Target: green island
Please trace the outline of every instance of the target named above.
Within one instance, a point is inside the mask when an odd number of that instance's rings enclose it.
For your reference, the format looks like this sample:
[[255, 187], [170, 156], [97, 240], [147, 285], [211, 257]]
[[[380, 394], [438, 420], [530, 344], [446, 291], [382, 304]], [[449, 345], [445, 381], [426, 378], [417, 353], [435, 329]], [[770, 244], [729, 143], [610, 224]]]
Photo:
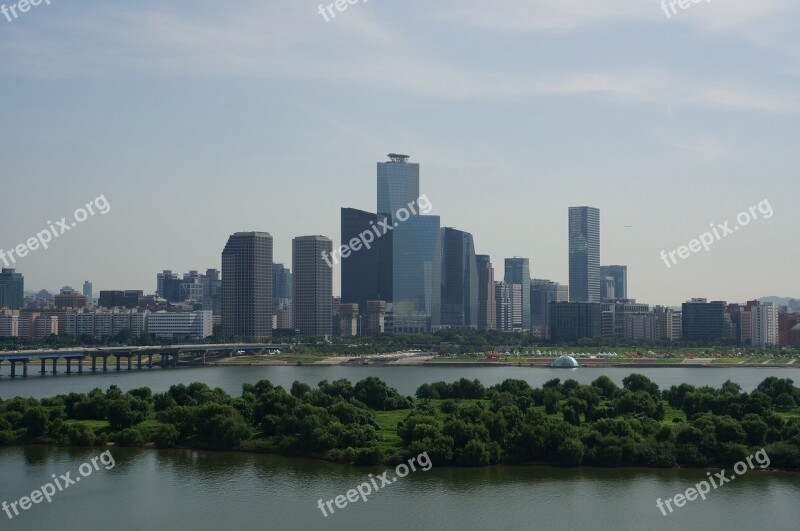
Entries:
[[605, 375], [588, 384], [555, 378], [534, 389], [524, 380], [510, 379], [491, 387], [464, 378], [454, 383], [437, 382], [420, 386], [415, 397], [404, 397], [380, 379], [371, 376], [352, 385], [348, 380], [321, 381], [316, 388], [296, 381], [288, 391], [265, 380], [243, 386], [240, 398], [200, 383], [173, 385], [167, 392], [155, 394], [147, 387], [124, 392], [115, 386], [86, 393], [71, 393], [41, 400], [17, 398], [0, 401], [0, 445], [43, 444], [73, 446], [99, 445], [172, 447], [271, 453], [362, 465], [395, 464], [426, 451], [436, 466], [472, 466], [536, 464], [613, 467], [636, 466], [659, 468], [729, 466], [764, 448], [774, 468], [800, 470], [800, 392], [791, 379], [767, 378], [750, 394], [728, 380], [719, 389], [682, 384], [663, 390], [642, 374], [630, 374], [620, 387]]

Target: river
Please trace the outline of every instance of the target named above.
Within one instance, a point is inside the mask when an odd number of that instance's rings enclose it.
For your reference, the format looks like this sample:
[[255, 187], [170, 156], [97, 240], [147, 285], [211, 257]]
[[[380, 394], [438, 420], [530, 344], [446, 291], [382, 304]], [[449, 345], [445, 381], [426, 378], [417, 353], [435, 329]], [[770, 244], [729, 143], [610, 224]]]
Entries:
[[[510, 530], [525, 529], [564, 530], [751, 530], [755, 529], [796, 530], [800, 519], [800, 473], [752, 471], [727, 484], [665, 516], [656, 506], [656, 499], [668, 499], [707, 478], [704, 470], [609, 469], [499, 466], [479, 469], [443, 468], [420, 469], [357, 502], [324, 517], [317, 500], [330, 501], [389, 469], [382, 467], [365, 468], [267, 455], [206, 452], [187, 450], [110, 449], [116, 465], [108, 471], [103, 466], [70, 487], [11, 519], [0, 511], [4, 529], [127, 530], [156, 529], [187, 530], [248, 529], [271, 530]], [[507, 367], [489, 368], [453, 367], [227, 367], [123, 372], [78, 376], [50, 376], [0, 381], [1, 396], [48, 396], [115, 384], [124, 389], [147, 386], [160, 393], [174, 383], [199, 381], [238, 394], [242, 384], [265, 378], [288, 388], [295, 379], [312, 384], [324, 379], [380, 377], [405, 394], [412, 394], [421, 383], [465, 377], [490, 385], [508, 378], [521, 378], [537, 386], [552, 378], [573, 378], [585, 384], [605, 373], [619, 384], [626, 374], [641, 372], [663, 387], [683, 382], [717, 386], [729, 378], [749, 391], [767, 376], [793, 377], [794, 371], [775, 369], [703, 369], [691, 368], [558, 370]], [[53, 474], [79, 476], [78, 468], [105, 449], [99, 448], [0, 447], [0, 501], [14, 502], [50, 481]]]

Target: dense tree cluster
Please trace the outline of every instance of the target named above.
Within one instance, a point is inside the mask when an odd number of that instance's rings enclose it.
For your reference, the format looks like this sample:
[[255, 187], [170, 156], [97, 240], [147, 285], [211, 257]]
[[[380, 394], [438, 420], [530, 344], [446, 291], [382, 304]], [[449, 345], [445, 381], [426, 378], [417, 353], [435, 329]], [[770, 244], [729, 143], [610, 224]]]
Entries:
[[[585, 385], [573, 380], [552, 379], [536, 389], [523, 380], [509, 379], [491, 387], [464, 378], [454, 383], [437, 382], [420, 386], [415, 399], [404, 397], [374, 376], [352, 384], [347, 380], [321, 381], [316, 388], [296, 381], [288, 391], [265, 380], [244, 386], [238, 398], [200, 383], [173, 385], [167, 392], [154, 394], [147, 387], [124, 392], [115, 386], [40, 400], [16, 398], [0, 402], [0, 444], [26, 444], [95, 445], [110, 441], [127, 446], [150, 444], [160, 447], [183, 446], [210, 449], [231, 449], [324, 457], [332, 461], [365, 464], [399, 461], [425, 451], [437, 465], [475, 466], [539, 462], [571, 466], [728, 466], [765, 447], [774, 467], [800, 470], [800, 417], [797, 413], [800, 391], [790, 379], [767, 378], [751, 393], [743, 393], [738, 385], [727, 381], [719, 389], [681, 384], [662, 391], [644, 375], [632, 374], [623, 379], [621, 388], [604, 375]], [[388, 442], [378, 418], [386, 425], [398, 425]]]

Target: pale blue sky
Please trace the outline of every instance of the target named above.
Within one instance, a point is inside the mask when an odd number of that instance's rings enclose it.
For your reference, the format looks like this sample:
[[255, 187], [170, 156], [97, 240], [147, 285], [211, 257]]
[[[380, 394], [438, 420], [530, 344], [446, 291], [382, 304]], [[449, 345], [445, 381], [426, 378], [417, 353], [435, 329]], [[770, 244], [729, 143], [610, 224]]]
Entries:
[[[421, 187], [446, 225], [473, 232], [478, 252], [491, 255], [499, 277], [504, 256], [530, 256], [533, 276], [567, 282], [567, 207], [586, 204], [601, 208], [601, 263], [629, 265], [629, 295], [649, 304], [677, 304], [693, 296], [738, 301], [765, 295], [798, 296], [798, 144], [800, 128], [800, 5], [794, 0], [715, 0], [693, 4], [668, 19], [655, 0], [373, 1], [356, 3], [328, 23], [318, 14], [318, 0], [105, 2], [51, 0], [8, 22], [0, 15], [0, 246], [9, 249], [103, 193], [112, 211], [91, 219], [17, 262], [29, 288], [79, 287], [88, 278], [99, 289], [154, 289], [157, 271], [220, 268], [220, 254], [229, 233], [244, 230], [269, 231], [275, 237], [275, 260], [290, 263], [292, 236], [323, 233], [338, 242], [340, 206], [375, 209], [375, 165], [390, 152], [408, 153], [421, 165]], [[756, 222], [667, 270], [659, 256], [766, 198], [775, 216]]]

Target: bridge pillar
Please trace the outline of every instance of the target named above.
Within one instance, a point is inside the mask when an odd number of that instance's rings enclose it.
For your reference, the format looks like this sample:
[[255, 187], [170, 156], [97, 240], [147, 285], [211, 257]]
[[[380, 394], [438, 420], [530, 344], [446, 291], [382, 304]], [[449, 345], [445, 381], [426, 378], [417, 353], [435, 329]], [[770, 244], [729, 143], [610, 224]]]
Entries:
[[77, 362], [78, 368], [78, 373], [81, 374], [82, 374], [83, 361], [83, 358], [78, 358]]
[[24, 360], [23, 362], [22, 360], [23, 368], [23, 378], [27, 378], [28, 374], [28, 360]]
[[132, 355], [128, 355], [127, 358], [127, 369], [129, 372], [132, 368]]
[[68, 375], [71, 374], [72, 370], [71, 369], [71, 362], [72, 362], [71, 358], [66, 358], [66, 372]]
[[103, 364], [102, 369], [105, 373], [108, 369], [107, 370], [108, 361], [108, 355], [103, 355]]
[[141, 354], [137, 354], [137, 369], [141, 370], [142, 368], [142, 356]]
[[10, 375], [11, 378], [15, 378], [16, 376], [16, 361], [12, 360], [10, 362], [11, 366], [11, 370]]
[[121, 357], [118, 353], [116, 356], [116, 371], [120, 371], [121, 369]]
[[40, 360], [41, 364], [41, 367], [40, 374], [44, 375], [45, 373], [46, 375], [46, 359], [42, 359]]
[[148, 355], [148, 368], [151, 369], [153, 368], [153, 355], [154, 354], [150, 353]]
[[97, 356], [96, 355], [92, 355], [92, 361], [91, 370], [92, 372], [96, 372], [97, 369], [96, 364], [97, 360]]
[[58, 361], [55, 357], [52, 361], [52, 374], [57, 374], [57, 361]]

